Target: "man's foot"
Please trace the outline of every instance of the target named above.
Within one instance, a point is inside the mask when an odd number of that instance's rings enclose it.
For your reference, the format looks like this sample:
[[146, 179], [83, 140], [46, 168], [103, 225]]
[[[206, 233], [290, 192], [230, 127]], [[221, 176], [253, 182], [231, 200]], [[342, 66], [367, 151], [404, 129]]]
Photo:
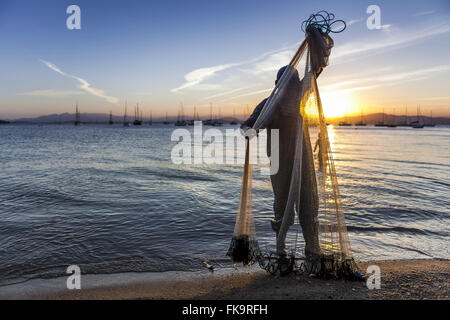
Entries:
[[280, 256], [278, 260], [278, 268], [280, 272], [280, 276], [285, 276], [292, 272], [293, 270], [293, 259], [289, 258], [285, 256]]
[[306, 253], [306, 258], [304, 262], [304, 266], [306, 271], [309, 275], [317, 275], [320, 273], [321, 269], [321, 262], [320, 255]]

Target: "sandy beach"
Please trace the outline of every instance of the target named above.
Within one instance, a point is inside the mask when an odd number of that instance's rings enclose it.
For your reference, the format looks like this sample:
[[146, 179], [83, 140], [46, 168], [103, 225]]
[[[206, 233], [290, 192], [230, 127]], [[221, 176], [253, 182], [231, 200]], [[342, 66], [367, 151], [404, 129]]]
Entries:
[[365, 282], [352, 282], [337, 280], [331, 280], [327, 281], [313, 278], [304, 274], [292, 274], [286, 277], [272, 276], [264, 271], [257, 268], [245, 269], [241, 268], [237, 271], [212, 273], [208, 271], [188, 277], [167, 277], [162, 279], [145, 281], [141, 280], [125, 284], [116, 285], [112, 284], [79, 290], [69, 290], [53, 294], [40, 294], [27, 297], [34, 299], [145, 299], [205, 299], [218, 300], [227, 299], [260, 300], [279, 299], [283, 300], [306, 299], [338, 299], [363, 300], [370, 299], [450, 299], [450, 264], [448, 260], [434, 259], [430, 260], [414, 260], [363, 262], [358, 264], [363, 271], [371, 264], [378, 265], [381, 270], [381, 290], [368, 290]]

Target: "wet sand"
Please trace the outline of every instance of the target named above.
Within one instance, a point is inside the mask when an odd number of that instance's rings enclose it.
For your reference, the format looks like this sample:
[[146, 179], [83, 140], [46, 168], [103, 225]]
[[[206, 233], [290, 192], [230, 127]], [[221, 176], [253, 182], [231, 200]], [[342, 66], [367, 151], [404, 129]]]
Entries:
[[305, 274], [292, 274], [286, 277], [272, 276], [257, 268], [241, 268], [237, 271], [217, 271], [213, 273], [207, 270], [191, 276], [166, 277], [147, 281], [141, 279], [132, 283], [123, 283], [119, 285], [107, 285], [79, 290], [66, 290], [62, 292], [52, 294], [36, 295], [25, 297], [35, 299], [214, 299], [256, 299], [260, 300], [275, 299], [419, 299], [450, 299], [450, 260], [433, 259], [427, 260], [380, 261], [359, 263], [361, 270], [365, 270], [370, 263], [379, 266], [381, 270], [381, 290], [369, 290], [364, 282], [351, 282], [339, 280], [322, 280], [313, 278]]

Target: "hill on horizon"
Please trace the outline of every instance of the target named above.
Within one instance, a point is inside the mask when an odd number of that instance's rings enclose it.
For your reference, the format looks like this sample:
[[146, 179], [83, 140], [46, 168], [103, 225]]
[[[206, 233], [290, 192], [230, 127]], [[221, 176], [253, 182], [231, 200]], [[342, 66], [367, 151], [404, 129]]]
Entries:
[[[405, 115], [400, 115], [384, 114], [384, 117], [382, 113], [373, 113], [363, 116], [357, 115], [342, 117], [327, 118], [327, 123], [337, 124], [340, 122], [345, 121], [353, 124], [362, 121], [368, 124], [374, 124], [380, 122], [384, 118], [384, 122], [388, 124], [400, 124], [405, 123]], [[64, 113], [60, 114], [50, 114], [32, 118], [6, 119], [0, 121], [4, 123], [67, 123], [75, 121], [75, 114], [71, 113]], [[109, 113], [81, 113], [80, 116], [82, 122], [89, 123], [106, 123], [109, 121], [110, 117]], [[420, 116], [420, 122], [427, 124], [431, 123], [435, 124], [450, 125], [450, 117], [438, 117]], [[238, 122], [242, 122], [242, 118], [234, 118], [230, 116], [219, 118], [224, 122], [230, 122], [234, 120]], [[119, 123], [123, 122], [123, 115], [113, 115], [112, 118], [115, 123]], [[153, 117], [152, 122], [162, 122], [166, 120], [165, 115], [164, 117]], [[417, 116], [407, 116], [407, 123], [417, 120]], [[177, 116], [168, 116], [167, 121], [173, 122], [177, 120]], [[134, 120], [134, 116], [127, 115], [127, 121], [131, 122]], [[150, 121], [149, 117], [144, 117], [142, 120], [146, 122]], [[207, 120], [210, 117], [199, 117], [203, 120]], [[190, 120], [190, 116], [185, 116], [185, 120]]]

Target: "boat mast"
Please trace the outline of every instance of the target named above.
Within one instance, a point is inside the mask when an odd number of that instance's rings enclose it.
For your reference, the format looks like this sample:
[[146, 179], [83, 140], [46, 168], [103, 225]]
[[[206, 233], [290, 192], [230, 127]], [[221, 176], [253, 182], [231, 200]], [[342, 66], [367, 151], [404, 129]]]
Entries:
[[210, 103], [210, 119], [212, 122], [213, 118], [213, 109], [211, 101]]
[[405, 107], [405, 125], [407, 125], [408, 121], [407, 108], [407, 104]]
[[125, 102], [125, 109], [123, 122], [126, 123], [127, 111], [127, 102]]
[[75, 125], [80, 125], [81, 123], [80, 115], [78, 107], [78, 103], [76, 103], [76, 110], [75, 121]]
[[417, 108], [417, 123], [419, 123], [420, 117], [419, 119], [420, 106], [420, 104]]
[[184, 113], [183, 104], [182, 102], [180, 107], [181, 117], [181, 121], [185, 122], [183, 121], [185, 121], [184, 117]]

